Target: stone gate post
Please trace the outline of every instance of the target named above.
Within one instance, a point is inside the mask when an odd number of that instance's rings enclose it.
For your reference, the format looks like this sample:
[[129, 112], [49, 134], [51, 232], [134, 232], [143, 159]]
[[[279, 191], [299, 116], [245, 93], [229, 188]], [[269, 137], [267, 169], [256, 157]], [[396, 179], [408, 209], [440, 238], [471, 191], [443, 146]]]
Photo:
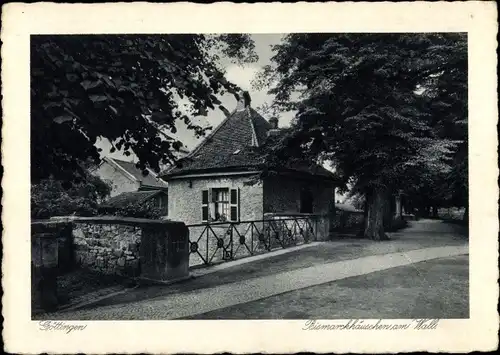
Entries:
[[163, 221], [158, 223], [146, 224], [142, 225], [142, 231], [140, 251], [141, 269], [139, 280], [148, 281], [164, 283], [182, 279], [189, 277], [189, 230], [183, 222]]

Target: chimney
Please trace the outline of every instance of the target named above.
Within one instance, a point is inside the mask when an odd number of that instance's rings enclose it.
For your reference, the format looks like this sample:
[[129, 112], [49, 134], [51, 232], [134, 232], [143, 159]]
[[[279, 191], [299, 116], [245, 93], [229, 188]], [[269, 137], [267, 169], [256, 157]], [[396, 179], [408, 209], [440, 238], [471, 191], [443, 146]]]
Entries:
[[271, 123], [272, 129], [278, 129], [278, 124], [279, 120], [278, 117], [271, 117], [269, 120], [270, 125]]
[[269, 137], [274, 137], [279, 136], [281, 131], [278, 126], [278, 121], [279, 121], [278, 117], [274, 116], [267, 121], [270, 123], [272, 129], [268, 130], [267, 135]]
[[251, 98], [248, 92], [249, 91], [243, 91], [235, 95], [236, 99], [237, 99], [237, 103], [236, 110], [238, 111], [242, 111], [250, 107], [251, 103]]

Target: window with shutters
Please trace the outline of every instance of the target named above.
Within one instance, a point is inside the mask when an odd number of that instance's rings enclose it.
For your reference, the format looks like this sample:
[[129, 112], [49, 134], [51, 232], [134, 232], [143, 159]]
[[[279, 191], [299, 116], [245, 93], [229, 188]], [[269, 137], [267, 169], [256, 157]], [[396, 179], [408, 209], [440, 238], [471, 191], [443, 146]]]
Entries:
[[202, 193], [202, 221], [209, 221], [209, 191], [207, 190], [203, 190]]
[[213, 189], [212, 190], [214, 206], [214, 221], [227, 221], [229, 218], [229, 189], [221, 188]]
[[233, 221], [239, 221], [239, 189], [231, 189], [230, 192], [230, 220]]
[[234, 222], [239, 221], [239, 189], [221, 188], [213, 188], [202, 191], [202, 221], [222, 222], [229, 221]]

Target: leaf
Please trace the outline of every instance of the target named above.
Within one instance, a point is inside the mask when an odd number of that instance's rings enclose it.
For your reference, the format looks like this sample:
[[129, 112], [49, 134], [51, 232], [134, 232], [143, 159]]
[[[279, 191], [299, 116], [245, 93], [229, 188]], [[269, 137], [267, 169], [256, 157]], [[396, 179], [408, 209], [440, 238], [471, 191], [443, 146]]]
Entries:
[[56, 123], [61, 124], [65, 122], [72, 121], [73, 119], [73, 117], [67, 115], [63, 115], [55, 118], [52, 120]]
[[177, 151], [179, 151], [183, 144], [179, 141], [175, 141], [172, 143], [172, 147]]
[[199, 108], [198, 111], [198, 115], [203, 116], [204, 116], [204, 117], [208, 115], [208, 110], [204, 107], [203, 106]]
[[115, 88], [115, 83], [109, 76], [103, 75], [101, 78], [107, 85], [112, 87]]
[[60, 107], [61, 106], [59, 102], [50, 102], [43, 104], [43, 106], [42, 106], [44, 110], [48, 110], [56, 107]]
[[70, 73], [66, 74], [66, 76], [67, 80], [71, 82], [75, 82], [79, 79], [78, 75]]
[[90, 95], [89, 98], [92, 102], [96, 103], [97, 102], [102, 102], [107, 100], [107, 97], [103, 95]]
[[111, 105], [109, 105], [109, 107], [114, 114], [117, 115], [118, 113], [117, 109]]
[[89, 90], [97, 87], [103, 83], [99, 80], [95, 81], [85, 80], [81, 82], [81, 86], [86, 90]]

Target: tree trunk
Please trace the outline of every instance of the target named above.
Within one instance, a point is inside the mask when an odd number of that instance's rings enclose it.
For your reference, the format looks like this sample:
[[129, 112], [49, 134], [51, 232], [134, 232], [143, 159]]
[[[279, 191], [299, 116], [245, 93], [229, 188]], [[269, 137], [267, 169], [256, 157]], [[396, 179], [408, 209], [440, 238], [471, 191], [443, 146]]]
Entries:
[[395, 201], [390, 193], [386, 191], [384, 194], [384, 201], [385, 199], [384, 208], [384, 230], [391, 231], [393, 225], [393, 221], [395, 209]]
[[419, 212], [421, 209], [421, 213], [420, 214], [422, 218], [429, 218], [430, 214], [430, 208], [429, 206], [424, 204], [420, 209], [419, 207]]
[[374, 240], [387, 240], [389, 239], [384, 230], [384, 217], [386, 214], [388, 201], [387, 200], [387, 194], [385, 190], [381, 189], [376, 189], [366, 196], [368, 204], [364, 235], [366, 239], [367, 238]]
[[433, 206], [432, 209], [432, 216], [433, 218], [437, 218], [439, 217], [438, 214], [438, 208], [437, 206]]
[[336, 213], [335, 201], [334, 196], [333, 197], [330, 201], [329, 205], [328, 220], [328, 235], [329, 239], [334, 239], [336, 236], [335, 228], [334, 228]]

